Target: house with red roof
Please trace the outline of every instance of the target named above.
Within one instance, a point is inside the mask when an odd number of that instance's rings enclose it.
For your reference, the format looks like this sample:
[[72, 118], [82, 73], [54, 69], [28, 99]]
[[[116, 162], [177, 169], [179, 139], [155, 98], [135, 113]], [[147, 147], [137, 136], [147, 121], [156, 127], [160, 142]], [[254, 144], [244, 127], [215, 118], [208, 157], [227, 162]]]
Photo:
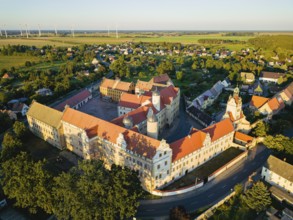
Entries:
[[74, 109], [78, 109], [85, 104], [90, 100], [92, 99], [92, 94], [86, 89], [85, 89], [62, 102], [57, 105], [54, 107], [56, 110], [63, 111], [66, 105]]
[[290, 105], [292, 104], [293, 100], [293, 82], [291, 82], [286, 88], [279, 93], [279, 94], [282, 98], [285, 103], [285, 104]]
[[260, 81], [267, 82], [277, 83], [279, 79], [285, 77], [285, 74], [284, 73], [272, 72], [262, 71], [259, 78]]

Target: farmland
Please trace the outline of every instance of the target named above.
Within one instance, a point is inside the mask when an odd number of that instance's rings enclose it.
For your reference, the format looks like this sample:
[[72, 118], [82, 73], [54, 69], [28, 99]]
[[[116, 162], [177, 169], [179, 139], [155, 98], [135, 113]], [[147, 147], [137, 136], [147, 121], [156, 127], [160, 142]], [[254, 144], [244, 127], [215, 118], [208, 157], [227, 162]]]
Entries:
[[29, 56], [25, 55], [21, 56], [6, 56], [0, 55], [0, 66], [1, 70], [3, 68], [10, 69], [12, 67], [17, 67], [24, 66], [25, 62], [27, 61], [34, 62], [32, 61], [36, 62], [40, 60], [41, 59], [35, 56]]

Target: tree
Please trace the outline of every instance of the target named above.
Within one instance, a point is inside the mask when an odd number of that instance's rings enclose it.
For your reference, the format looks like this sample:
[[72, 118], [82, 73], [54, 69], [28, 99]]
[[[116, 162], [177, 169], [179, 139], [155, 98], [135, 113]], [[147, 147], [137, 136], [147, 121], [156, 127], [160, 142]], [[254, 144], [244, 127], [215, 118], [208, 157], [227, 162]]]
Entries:
[[270, 135], [265, 138], [264, 143], [268, 148], [275, 150], [279, 152], [283, 152], [290, 155], [293, 155], [293, 138], [291, 138], [284, 136], [280, 134], [273, 136]]
[[176, 75], [177, 80], [182, 80], [183, 76], [183, 72], [182, 71], [178, 71], [177, 70]]
[[242, 200], [245, 205], [246, 205], [251, 209], [257, 212], [260, 212], [266, 210], [267, 208], [271, 203], [270, 193], [264, 183], [259, 181], [260, 182], [255, 183], [251, 189], [247, 190], [245, 194], [242, 196]]
[[26, 152], [22, 152], [16, 156], [2, 163], [1, 177], [2, 175], [1, 184], [3, 188], [4, 193], [10, 199], [15, 199], [15, 205], [22, 208], [28, 208], [31, 213], [36, 213], [37, 209], [41, 208], [47, 212], [51, 213], [49, 212], [52, 210], [50, 202], [51, 201], [50, 196], [49, 190], [50, 176], [43, 168], [45, 164], [45, 161], [40, 161], [36, 162], [32, 161], [29, 157]]
[[177, 206], [175, 207], [174, 207], [170, 210], [169, 217], [170, 220], [189, 220], [190, 218], [190, 217], [187, 213], [184, 207], [182, 206]]
[[21, 139], [27, 134], [27, 128], [24, 124], [23, 122], [17, 121], [16, 121], [13, 126], [13, 130], [17, 137]]
[[124, 59], [124, 56], [120, 56], [118, 60], [116, 60], [110, 65], [110, 69], [117, 75], [121, 78], [125, 76], [128, 77], [130, 76], [130, 72], [129, 68]]
[[58, 218], [63, 219], [125, 219], [135, 215], [138, 205], [137, 199], [142, 194], [139, 180], [134, 172], [126, 168], [119, 167], [114, 165], [111, 167], [111, 171], [104, 169], [102, 161], [95, 161], [85, 160], [80, 162], [77, 168], [73, 168], [67, 173], [63, 173], [57, 177], [54, 178], [54, 183], [52, 192], [53, 198], [53, 212]]
[[262, 137], [266, 136], [268, 131], [269, 131], [269, 126], [262, 121], [258, 122], [252, 133], [258, 137]]
[[5, 131], [11, 127], [13, 122], [10, 118], [8, 114], [6, 113], [4, 113], [0, 112], [0, 125], [1, 123], [0, 129], [0, 133], [4, 132]]
[[240, 195], [243, 191], [243, 185], [241, 184], [237, 184], [234, 186], [234, 190], [236, 194], [236, 195]]
[[3, 162], [12, 158], [16, 156], [23, 148], [22, 142], [10, 132], [6, 132], [8, 133], [5, 133], [4, 138], [2, 144], [1, 156], [1, 158], [0, 156], [1, 162]]
[[194, 70], [198, 69], [198, 62], [199, 61], [195, 60], [192, 65], [191, 68]]

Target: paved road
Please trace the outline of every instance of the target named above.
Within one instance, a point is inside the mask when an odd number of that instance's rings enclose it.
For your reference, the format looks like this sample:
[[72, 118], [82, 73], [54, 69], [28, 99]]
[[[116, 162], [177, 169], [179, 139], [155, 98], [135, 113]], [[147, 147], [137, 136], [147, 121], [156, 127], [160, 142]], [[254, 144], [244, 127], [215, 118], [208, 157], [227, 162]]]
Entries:
[[201, 188], [195, 191], [175, 196], [165, 197], [161, 199], [157, 200], [143, 200], [138, 210], [136, 217], [141, 219], [142, 218], [156, 218], [160, 219], [168, 216], [170, 209], [175, 206], [179, 205], [183, 205], [188, 212], [194, 211], [202, 207], [214, 204], [226, 196], [234, 186], [235, 184], [245, 182], [249, 176], [256, 170], [262, 166], [268, 157], [270, 153], [268, 149], [264, 148], [264, 146], [258, 146], [249, 152], [249, 157], [245, 160], [240, 162]]

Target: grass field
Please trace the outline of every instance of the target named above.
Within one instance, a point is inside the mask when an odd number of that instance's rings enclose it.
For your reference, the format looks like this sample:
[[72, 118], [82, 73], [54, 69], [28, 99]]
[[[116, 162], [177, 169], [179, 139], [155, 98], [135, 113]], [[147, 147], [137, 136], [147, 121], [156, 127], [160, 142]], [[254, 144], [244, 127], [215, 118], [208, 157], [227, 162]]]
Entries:
[[30, 45], [41, 46], [45, 45], [66, 46], [70, 46], [82, 44], [94, 44], [109, 43], [114, 44], [128, 42], [168, 42], [188, 44], [193, 44], [198, 43], [198, 39], [212, 39], [235, 40], [246, 41], [253, 36], [223, 36], [220, 34], [210, 34], [202, 35], [198, 34], [188, 35], [177, 35], [164, 33], [163, 35], [155, 34], [152, 35], [148, 34], [127, 34], [123, 33], [117, 39], [113, 34], [108, 37], [102, 34], [94, 36], [92, 35], [87, 36], [65, 37], [43, 37], [21, 38], [16, 38], [0, 39], [0, 46], [11, 44], [11, 45], [16, 44]]
[[24, 66], [25, 62], [28, 61], [35, 61], [35, 62], [39, 61], [39, 59], [38, 57], [30, 56], [25, 56], [27, 55], [21, 56], [6, 56], [0, 55], [0, 69], [4, 68], [9, 69], [12, 67], [17, 67]]

